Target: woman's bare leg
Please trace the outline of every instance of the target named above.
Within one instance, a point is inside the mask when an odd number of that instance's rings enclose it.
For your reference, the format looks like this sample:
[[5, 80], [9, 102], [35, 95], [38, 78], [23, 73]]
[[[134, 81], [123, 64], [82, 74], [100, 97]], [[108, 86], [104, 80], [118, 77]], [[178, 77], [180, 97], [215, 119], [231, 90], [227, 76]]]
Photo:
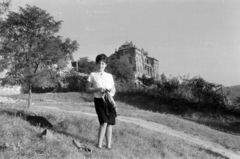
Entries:
[[107, 128], [106, 133], [106, 138], [107, 148], [111, 149], [109, 148], [111, 148], [112, 134], [112, 125], [107, 125], [107, 126], [106, 130]]
[[101, 149], [102, 145], [103, 139], [106, 133], [107, 125], [107, 123], [102, 123], [104, 124], [100, 125], [98, 135], [98, 147], [100, 147]]

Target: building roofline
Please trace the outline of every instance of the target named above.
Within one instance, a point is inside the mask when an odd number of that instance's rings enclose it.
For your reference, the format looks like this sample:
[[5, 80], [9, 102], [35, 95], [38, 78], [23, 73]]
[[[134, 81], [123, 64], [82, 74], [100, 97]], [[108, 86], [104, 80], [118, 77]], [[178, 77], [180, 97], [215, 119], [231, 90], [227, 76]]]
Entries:
[[148, 58], [158, 61], [158, 60], [152, 57], [147, 56]]
[[[117, 53], [119, 51], [131, 49], [137, 49], [139, 51], [148, 58], [152, 59], [156, 61], [158, 61], [158, 60], [152, 57], [150, 57], [148, 56], [148, 52], [143, 49], [144, 48], [140, 49], [138, 48], [134, 45], [133, 44], [131, 40], [131, 42], [127, 42], [127, 41], [119, 47]], [[122, 49], [122, 46], [126, 46], [126, 48], [123, 47]]]

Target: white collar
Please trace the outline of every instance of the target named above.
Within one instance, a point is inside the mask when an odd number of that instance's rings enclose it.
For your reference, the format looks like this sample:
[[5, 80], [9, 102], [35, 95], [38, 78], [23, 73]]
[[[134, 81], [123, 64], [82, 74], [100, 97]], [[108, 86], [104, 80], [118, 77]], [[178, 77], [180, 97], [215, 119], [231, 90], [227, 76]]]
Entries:
[[96, 74], [101, 76], [105, 74], [105, 72], [96, 72], [98, 73]]

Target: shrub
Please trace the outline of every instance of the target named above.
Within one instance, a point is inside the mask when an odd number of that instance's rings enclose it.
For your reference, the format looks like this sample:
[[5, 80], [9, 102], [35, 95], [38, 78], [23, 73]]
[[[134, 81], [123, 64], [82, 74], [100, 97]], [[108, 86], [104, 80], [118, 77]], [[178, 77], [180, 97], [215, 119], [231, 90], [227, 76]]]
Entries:
[[62, 80], [62, 87], [61, 91], [74, 92], [85, 92], [86, 88], [87, 80], [88, 76], [80, 74], [77, 72], [71, 71], [73, 72], [71, 72], [65, 76]]
[[133, 92], [136, 90], [136, 84], [132, 81], [128, 81], [120, 79], [121, 80], [115, 80], [115, 82], [116, 92], [120, 93], [124, 93]]

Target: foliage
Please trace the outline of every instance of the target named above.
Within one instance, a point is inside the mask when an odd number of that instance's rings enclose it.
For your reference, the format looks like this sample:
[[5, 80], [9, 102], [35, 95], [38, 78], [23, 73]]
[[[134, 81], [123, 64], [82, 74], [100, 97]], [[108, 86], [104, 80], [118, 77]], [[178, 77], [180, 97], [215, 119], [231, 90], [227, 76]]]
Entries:
[[62, 91], [73, 92], [85, 92], [87, 82], [87, 78], [89, 77], [80, 75], [76, 72], [72, 71], [63, 78], [63, 82], [64, 88], [62, 88]]
[[178, 79], [176, 78], [174, 78], [168, 81], [165, 79], [162, 81], [160, 81], [156, 82], [156, 83], [159, 93], [163, 95], [164, 96], [170, 95], [170, 93], [173, 93], [177, 88], [178, 90], [179, 84], [180, 86]]
[[129, 81], [121, 80], [122, 79], [118, 80], [120, 79], [114, 81], [115, 83], [116, 92], [118, 93], [123, 92], [121, 93], [131, 92], [135, 90], [136, 88], [135, 83], [133, 81]]
[[[8, 12], [7, 11], [9, 10], [10, 3], [11, 5], [11, 0], [1, 0], [0, 3], [0, 20], [1, 22], [4, 18], [4, 14]], [[5, 64], [6, 62], [0, 58], [0, 64], [3, 64], [1, 65], [0, 66], [0, 72], [4, 71], [5, 67], [3, 67], [7, 64]], [[0, 37], [0, 42], [1, 42], [1, 38]], [[0, 49], [1, 47], [1, 43], [0, 44]]]
[[[49, 70], [44, 70], [38, 73], [34, 76], [33, 81], [35, 81], [35, 83], [32, 87], [32, 92], [39, 93], [43, 93], [51, 91], [53, 91], [58, 87], [59, 83], [59, 75], [57, 71]], [[29, 92], [29, 88], [28, 85], [22, 85], [22, 92], [25, 93]]]
[[1, 15], [8, 11], [10, 4], [11, 4], [11, 0], [1, 0], [0, 3], [0, 15]]
[[109, 60], [106, 68], [106, 71], [110, 73], [115, 76], [116, 81], [117, 80], [124, 81], [130, 81], [134, 79], [134, 73], [132, 69], [130, 68], [129, 68], [128, 64], [124, 62], [114, 58]]
[[[152, 98], [157, 101], [171, 105], [175, 110], [192, 109], [200, 111], [210, 111], [214, 112], [218, 111], [231, 112], [240, 112], [235, 106], [229, 106], [225, 101], [226, 96], [222, 94], [220, 90], [222, 87], [222, 85], [211, 83], [206, 81], [202, 78], [198, 76], [199, 77], [194, 77], [190, 79], [187, 76], [181, 77], [180, 76], [181, 82], [180, 82], [178, 77], [174, 77], [169, 79], [168, 80], [164, 74], [161, 75], [161, 80], [152, 80], [151, 78], [147, 78], [143, 76], [142, 78], [138, 78], [146, 87], [136, 89], [133, 83], [129, 89], [124, 90], [126, 93], [135, 92], [138, 94], [143, 94]], [[129, 91], [130, 88], [132, 91]]]
[[144, 85], [148, 86], [152, 86], [155, 82], [153, 77], [148, 78], [148, 76], [147, 78], [145, 74], [144, 73], [142, 77], [138, 77], [137, 79], [141, 81]]
[[240, 97], [236, 97], [235, 100], [236, 104], [232, 106], [232, 109], [237, 112], [240, 112]]
[[236, 97], [236, 99], [235, 99], [238, 105], [239, 103], [240, 105], [240, 97]]
[[161, 74], [160, 78], [161, 76], [161, 80], [163, 83], [167, 82], [167, 79], [164, 73], [162, 74]]
[[218, 94], [220, 88], [223, 86], [207, 82], [202, 78], [200, 77], [195, 77], [188, 81], [188, 85], [190, 86], [191, 92], [194, 98], [196, 99], [198, 103], [209, 104], [216, 108], [223, 105], [223, 101], [222, 96], [219, 92]]
[[76, 41], [72, 41], [68, 38], [64, 39], [60, 36], [54, 36], [59, 31], [62, 21], [55, 21], [46, 11], [34, 6], [27, 5], [25, 9], [21, 7], [19, 13], [10, 12], [6, 21], [0, 21], [0, 35], [3, 39], [2, 43], [2, 47], [0, 50], [1, 63], [0, 64], [2, 68], [6, 68], [8, 71], [5, 80], [4, 84], [8, 84], [15, 85], [13, 84], [23, 85], [29, 87], [29, 96], [31, 93], [31, 88], [35, 86], [40, 87], [51, 87], [56, 84], [56, 79], [58, 74], [57, 71], [61, 70], [63, 66], [61, 61], [65, 61], [72, 58], [72, 53], [78, 49], [78, 45]]
[[85, 58], [81, 58], [77, 61], [78, 63], [78, 72], [84, 73], [86, 74], [90, 74], [90, 73], [95, 71], [96, 69], [96, 65], [94, 61], [91, 61], [87, 58], [89, 57], [83, 57]]

